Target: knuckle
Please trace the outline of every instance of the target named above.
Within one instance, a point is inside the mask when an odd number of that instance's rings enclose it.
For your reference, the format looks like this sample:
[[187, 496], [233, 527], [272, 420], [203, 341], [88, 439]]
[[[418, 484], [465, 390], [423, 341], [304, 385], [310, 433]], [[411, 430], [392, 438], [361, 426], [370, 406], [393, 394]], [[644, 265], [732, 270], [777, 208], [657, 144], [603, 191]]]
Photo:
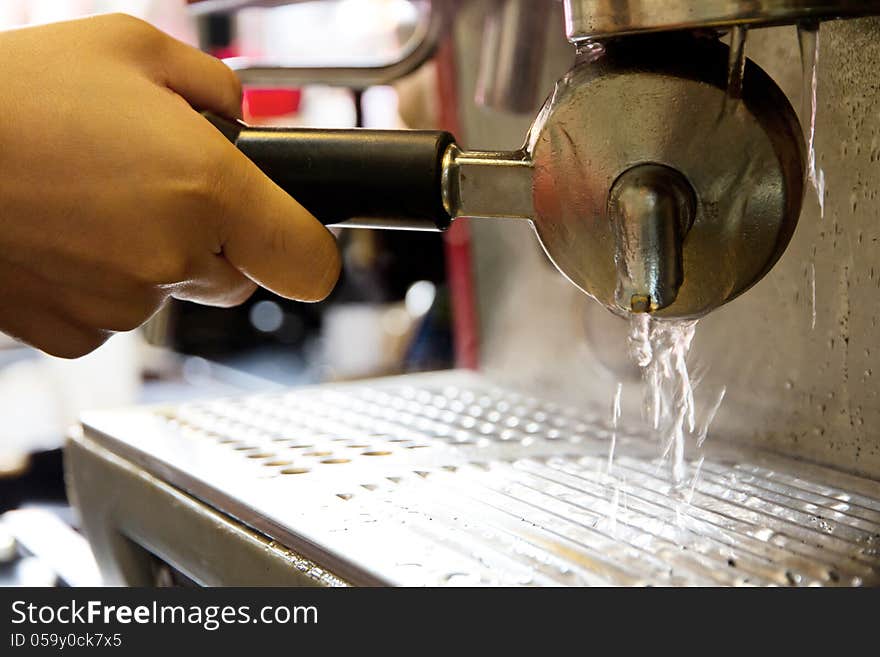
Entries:
[[158, 32], [158, 30], [146, 21], [126, 13], [120, 12], [114, 12], [104, 16], [104, 20], [108, 21], [112, 26], [121, 31], [133, 34], [146, 35], [150, 35]]
[[116, 12], [96, 17], [96, 20], [102, 23], [101, 27], [108, 30], [113, 35], [125, 43], [141, 42], [162, 33], [159, 30], [143, 20], [126, 13]]
[[164, 46], [168, 38], [162, 31], [142, 19], [123, 13], [115, 13], [100, 17], [108, 24], [100, 26], [110, 34], [114, 47], [118, 47], [121, 52], [127, 52], [141, 61], [162, 61], [164, 54]]

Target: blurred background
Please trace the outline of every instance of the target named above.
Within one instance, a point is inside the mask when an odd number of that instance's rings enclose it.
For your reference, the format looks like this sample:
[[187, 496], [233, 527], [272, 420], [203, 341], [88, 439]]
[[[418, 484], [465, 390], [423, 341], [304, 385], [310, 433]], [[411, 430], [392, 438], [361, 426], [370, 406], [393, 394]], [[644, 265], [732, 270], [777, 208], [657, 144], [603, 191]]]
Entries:
[[[65, 497], [61, 446], [82, 410], [266, 391], [279, 387], [452, 367], [454, 362], [444, 239], [440, 234], [350, 229], [338, 233], [345, 271], [333, 295], [322, 304], [298, 304], [261, 290], [240, 308], [225, 310], [173, 301], [140, 330], [116, 336], [95, 353], [76, 361], [57, 360], [0, 335], [0, 585], [89, 584], [97, 576]], [[421, 24], [421, 4], [402, 0], [330, 0], [248, 8], [232, 13], [195, 16], [183, 0], [5, 0], [0, 3], [0, 30], [118, 10], [144, 18], [168, 33], [223, 58], [236, 57], [301, 66], [374, 66], [397, 59]], [[245, 88], [243, 116], [250, 123], [312, 127], [435, 128], [435, 72], [429, 64], [394, 87], [375, 87], [356, 92], [337, 87]]]

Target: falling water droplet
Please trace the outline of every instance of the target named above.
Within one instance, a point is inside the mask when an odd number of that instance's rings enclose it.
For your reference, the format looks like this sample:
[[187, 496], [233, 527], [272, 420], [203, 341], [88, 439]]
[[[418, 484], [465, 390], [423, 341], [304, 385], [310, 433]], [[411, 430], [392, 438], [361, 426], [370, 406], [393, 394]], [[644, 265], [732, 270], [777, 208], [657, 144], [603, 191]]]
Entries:
[[723, 386], [720, 391], [713, 405], [709, 410], [705, 417], [700, 430], [697, 435], [696, 444], [698, 448], [702, 447], [708, 435], [709, 429], [724, 399], [727, 390], [726, 386]]
[[612, 431], [607, 466], [607, 474], [611, 476], [614, 455], [616, 444], [618, 424], [621, 413], [621, 401], [623, 384], [618, 381], [612, 405], [612, 416], [611, 421]]
[[701, 456], [697, 464], [693, 478], [691, 482], [690, 488], [687, 495], [686, 501], [686, 505], [691, 506], [696, 487], [697, 483], [698, 483], [705, 457]]
[[816, 300], [816, 271], [815, 262], [810, 262], [810, 287], [811, 297], [810, 295], [811, 303], [811, 330], [815, 330], [817, 317]]

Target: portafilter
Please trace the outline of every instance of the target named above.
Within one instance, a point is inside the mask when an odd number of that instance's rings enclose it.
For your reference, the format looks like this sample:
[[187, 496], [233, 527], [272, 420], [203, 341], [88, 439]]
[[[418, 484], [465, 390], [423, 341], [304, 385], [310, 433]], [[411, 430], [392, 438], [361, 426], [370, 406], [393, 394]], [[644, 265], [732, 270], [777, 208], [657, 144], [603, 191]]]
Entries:
[[782, 91], [762, 69], [749, 60], [731, 90], [728, 47], [716, 39], [687, 33], [628, 37], [581, 49], [576, 65], [557, 84], [535, 120], [522, 148], [512, 152], [468, 151], [459, 147], [450, 133], [435, 131], [254, 127], [214, 116], [206, 115], [257, 166], [326, 225], [443, 230], [460, 217], [529, 221], [549, 259], [572, 284], [618, 314], [647, 312], [670, 318], [698, 318], [736, 297], [760, 280], [781, 256], [794, 231], [800, 211], [804, 180], [804, 142], [797, 116]]

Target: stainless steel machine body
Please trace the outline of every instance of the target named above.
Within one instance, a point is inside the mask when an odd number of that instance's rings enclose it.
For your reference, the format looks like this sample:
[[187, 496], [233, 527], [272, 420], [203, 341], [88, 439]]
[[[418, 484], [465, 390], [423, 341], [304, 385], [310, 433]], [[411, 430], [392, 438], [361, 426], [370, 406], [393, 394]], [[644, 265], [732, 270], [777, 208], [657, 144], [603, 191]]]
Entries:
[[[876, 345], [879, 319], [870, 300], [877, 290], [877, 215], [880, 205], [877, 145], [880, 140], [880, 66], [880, 20], [868, 18], [821, 24], [815, 142], [817, 166], [825, 172], [824, 218], [813, 186], [807, 186], [799, 225], [786, 251], [772, 272], [743, 296], [699, 321], [690, 359], [692, 366], [706, 372], [696, 401], [712, 405], [723, 387], [726, 391], [709, 440], [735, 441], [876, 478], [880, 477], [880, 382], [877, 378], [880, 357]], [[595, 402], [609, 407], [616, 382], [624, 382], [624, 417], [640, 417], [640, 378], [626, 356], [626, 324], [572, 290], [544, 263], [540, 252], [523, 244], [527, 231], [515, 226], [500, 227], [473, 222], [476, 257], [484, 370], [497, 380], [518, 387], [533, 387], [572, 404]], [[748, 54], [776, 80], [796, 108], [809, 107], [797, 35], [791, 26], [750, 31]], [[482, 110], [463, 106], [468, 133], [503, 145], [523, 122], [510, 116], [504, 122]], [[556, 70], [546, 74], [545, 85], [568, 63], [559, 56]], [[463, 96], [472, 83], [463, 64]], [[479, 38], [475, 28], [461, 38]]]
[[877, 12], [880, 4], [873, 0], [701, 0], [664, 0], [660, 2], [653, 0], [565, 0], [566, 35], [572, 42], [657, 31], [705, 29], [739, 26], [755, 27], [870, 15]]
[[[699, 382], [696, 392], [700, 414], [721, 403], [702, 452], [689, 455], [686, 487], [676, 489], [658, 469], [658, 448], [640, 426], [641, 382], [626, 353], [627, 324], [565, 281], [546, 261], [527, 221], [472, 222], [482, 341], [481, 373], [450, 372], [179, 406], [88, 414], [68, 450], [69, 481], [108, 583], [155, 583], [157, 564], [199, 584], [438, 585], [475, 584], [659, 584], [880, 585], [880, 408], [874, 307], [880, 178], [880, 20], [868, 18], [821, 24], [815, 145], [817, 169], [825, 171], [824, 212], [808, 187], [798, 228], [775, 268], [748, 292], [700, 321], [690, 362]], [[475, 150], [516, 152], [531, 121], [528, 115], [498, 112], [473, 102], [485, 15], [498, 3], [471, 2], [461, 5], [453, 21], [462, 143]], [[620, 10], [659, 3], [567, 1], [569, 37], [595, 33], [573, 9], [594, 6], [608, 33], [639, 25], [638, 31], [683, 26], [673, 14], [682, 7], [766, 9], [786, 5], [813, 19], [805, 3], [663, 2], [669, 13], [621, 23]], [[793, 107], [803, 107], [804, 77], [794, 26], [749, 31], [748, 54], [779, 84]], [[546, 93], [571, 67], [574, 53], [562, 35], [563, 7], [550, 2], [541, 85]], [[640, 176], [614, 195], [613, 211], [624, 218], [634, 200], [622, 192], [641, 186]], [[617, 383], [622, 384], [623, 419], [615, 428], [609, 410]], [[687, 194], [656, 197], [661, 220], [665, 203], [688, 209]], [[683, 226], [663, 221], [653, 238], [660, 244]], [[706, 24], [751, 23], [756, 14], [728, 21], [720, 14]], [[833, 3], [843, 16], [856, 3]], [[525, 195], [504, 200], [509, 204], [532, 201]], [[664, 177], [665, 170], [635, 173]]]

